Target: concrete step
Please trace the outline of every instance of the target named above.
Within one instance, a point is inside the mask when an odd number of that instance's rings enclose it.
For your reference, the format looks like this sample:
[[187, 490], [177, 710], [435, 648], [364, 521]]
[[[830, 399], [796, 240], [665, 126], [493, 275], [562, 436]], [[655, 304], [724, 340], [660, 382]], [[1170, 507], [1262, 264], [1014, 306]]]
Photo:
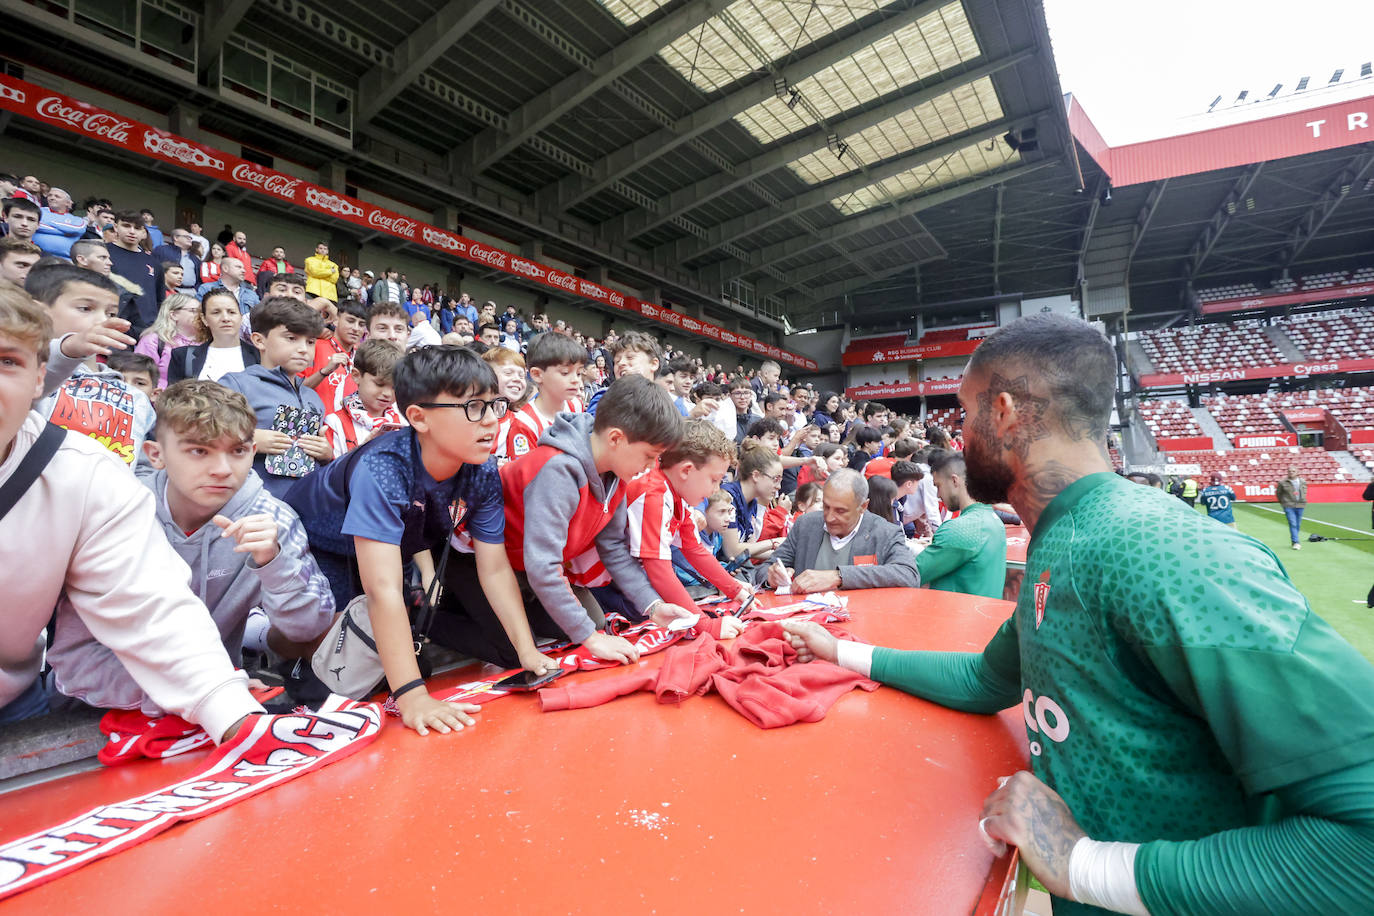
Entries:
[[1226, 449], [1231, 447], [1231, 442], [1217, 422], [1205, 408], [1189, 408], [1199, 426], [1205, 434], [1211, 437], [1213, 442], [1213, 449]]
[[1374, 478], [1374, 474], [1349, 451], [1328, 451], [1328, 454], [1335, 458], [1348, 473], [1352, 475], [1353, 479], [1362, 482], [1366, 482]]
[[1155, 374], [1156, 370], [1141, 344], [1138, 340], [1129, 340], [1128, 349], [1131, 361], [1131, 365], [1137, 375]]
[[1278, 326], [1270, 326], [1263, 329], [1265, 334], [1284, 356], [1286, 361], [1292, 363], [1300, 363], [1309, 361], [1307, 357], [1287, 335]]

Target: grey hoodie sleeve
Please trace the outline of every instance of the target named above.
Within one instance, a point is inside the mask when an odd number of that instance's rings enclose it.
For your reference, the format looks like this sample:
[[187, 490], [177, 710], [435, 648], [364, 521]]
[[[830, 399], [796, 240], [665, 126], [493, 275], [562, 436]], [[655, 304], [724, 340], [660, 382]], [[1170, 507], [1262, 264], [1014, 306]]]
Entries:
[[[580, 499], [580, 487], [571, 466], [576, 459], [570, 456], [561, 456], [550, 460], [527, 485], [522, 501], [530, 522], [525, 525], [523, 551], [526, 576], [538, 599], [553, 620], [573, 642], [581, 643], [596, 630], [585, 609], [575, 595], [563, 569], [563, 556], [568, 534], [568, 524], [577, 510]], [[536, 516], [532, 513], [549, 523], [533, 523]]]
[[278, 500], [272, 498], [270, 507], [255, 505], [254, 510], [268, 510], [277, 520], [279, 554], [263, 567], [255, 567], [250, 558], [246, 565], [259, 579], [261, 606], [274, 626], [289, 640], [303, 642], [321, 635], [332, 621], [336, 605], [329, 584], [310, 553], [306, 534], [300, 520], [290, 508]]
[[83, 361], [79, 356], [75, 358], [64, 355], [60, 349], [62, 341], [73, 335], [69, 334], [51, 341], [46, 365], [43, 392], [44, 397], [50, 395], [66, 381]]
[[609, 522], [596, 537], [596, 547], [601, 561], [616, 585], [638, 611], [642, 612], [660, 598], [650, 582], [641, 562], [631, 555], [626, 537], [627, 523], [625, 503], [621, 500]]

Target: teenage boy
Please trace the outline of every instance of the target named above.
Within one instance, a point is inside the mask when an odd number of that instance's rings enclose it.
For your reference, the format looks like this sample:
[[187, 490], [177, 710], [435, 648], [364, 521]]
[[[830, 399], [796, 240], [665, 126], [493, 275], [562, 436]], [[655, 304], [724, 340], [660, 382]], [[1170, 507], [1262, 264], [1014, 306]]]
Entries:
[[483, 593], [526, 669], [542, 674], [557, 665], [536, 650], [505, 547], [501, 482], [490, 456], [491, 442], [507, 402], [496, 394], [496, 376], [478, 356], [462, 348], [439, 346], [414, 350], [394, 365], [393, 380], [397, 401], [410, 427], [381, 435], [349, 455], [303, 479], [286, 500], [302, 517], [314, 556], [330, 582], [337, 607], [343, 607], [358, 594], [366, 593], [378, 654], [404, 724], [425, 736], [431, 728], [444, 733], [474, 724], [471, 704], [443, 704], [430, 696], [420, 675], [403, 598], [404, 567], [415, 555], [427, 553], [436, 562], [450, 537], [474, 554], [477, 582], [467, 581], [464, 588]]
[[609, 385], [596, 418], [584, 413], [559, 415], [534, 449], [501, 469], [507, 532], [506, 546], [512, 564], [562, 635], [584, 646], [596, 657], [628, 664], [637, 660], [639, 654], [627, 640], [596, 629], [605, 619], [587, 587], [612, 580], [636, 612], [664, 623], [692, 613], [656, 594], [641, 565], [629, 555], [626, 542], [625, 485], [648, 469], [682, 436], [682, 421], [666, 392], [648, 379], [631, 375]]
[[22, 286], [29, 272], [42, 256], [42, 252], [37, 245], [30, 241], [13, 236], [0, 237], [0, 279]]
[[404, 349], [409, 339], [408, 312], [398, 303], [383, 301], [371, 307], [368, 313], [367, 322], [368, 339], [381, 339], [390, 341]]
[[[254, 467], [269, 493], [281, 499], [302, 474], [279, 475], [268, 471], [266, 457], [285, 454], [295, 446], [316, 462], [325, 463], [333, 458], [334, 452], [319, 426], [326, 412], [318, 394], [303, 383], [298, 375], [310, 365], [316, 338], [323, 332], [323, 323], [318, 314], [303, 302], [283, 297], [270, 297], [254, 307], [251, 313], [252, 341], [259, 353], [259, 364], [221, 377], [218, 383], [244, 395], [257, 416], [258, 428], [254, 435], [256, 450]], [[316, 433], [300, 433], [295, 438], [273, 425], [282, 407], [299, 409], [299, 428], [316, 428]]]
[[[58, 426], [92, 437], [132, 467], [156, 418], [149, 398], [123, 380], [119, 374], [95, 362], [93, 348], [87, 348], [88, 356], [55, 390], [35, 405], [36, 409]], [[31, 270], [25, 289], [31, 296], [48, 308], [54, 336], [75, 335], [79, 341], [88, 341], [102, 328], [115, 330], [124, 324], [118, 320], [119, 290], [110, 279], [70, 264], [57, 263]]]
[[334, 335], [322, 337], [315, 342], [314, 361], [302, 376], [306, 384], [315, 390], [323, 402], [327, 411], [331, 413], [343, 409], [345, 398], [357, 392], [357, 385], [353, 372], [353, 356], [367, 329], [368, 310], [361, 302], [346, 298], [338, 304], [338, 317]]
[[[103, 448], [82, 436], [66, 434], [38, 477], [0, 520], [0, 567], [18, 574], [10, 575], [0, 635], [0, 725], [47, 713], [47, 694], [39, 675], [45, 658], [43, 632], [56, 612], [52, 647], [46, 653], [57, 689], [97, 707], [139, 706], [139, 699], [121, 697], [92, 679], [73, 656], [70, 647], [97, 636], [115, 654], [154, 716], [165, 709], [201, 726], [217, 742], [233, 736], [244, 717], [262, 711], [247, 690], [246, 678], [233, 670], [211, 618], [182, 577], [168, 573], [182, 565], [158, 530], [152, 495]], [[17, 288], [0, 287], [0, 485], [10, 479], [48, 425], [29, 405], [41, 393], [52, 325], [45, 309]], [[32, 544], [42, 544], [41, 562], [34, 563]]]
[[[617, 379], [633, 375], [638, 375], [651, 381], [655, 380], [662, 357], [658, 343], [649, 334], [639, 331], [631, 331], [617, 339], [610, 346], [613, 375]], [[598, 405], [607, 389], [603, 389], [592, 396], [585, 410], [594, 416]]]
[[353, 357], [351, 373], [355, 391], [344, 398], [342, 406], [325, 417], [323, 425], [324, 435], [331, 445], [335, 459], [340, 457], [377, 434], [404, 426], [405, 422], [396, 406], [393, 382], [393, 368], [403, 354], [400, 348], [389, 340], [375, 339], [364, 342]]
[[137, 288], [137, 292], [126, 300], [126, 311], [119, 316], [129, 321], [132, 327], [131, 334], [136, 338], [156, 320], [165, 291], [159, 262], [140, 247], [140, 240], [145, 230], [140, 214], [135, 211], [126, 210], [116, 213], [113, 235], [113, 243], [107, 247], [113, 272]]
[[865, 426], [859, 429], [855, 438], [855, 448], [850, 457], [848, 465], [850, 469], [862, 472], [870, 460], [877, 457], [881, 453], [882, 443], [882, 433], [877, 429]]
[[116, 351], [107, 356], [105, 365], [108, 369], [118, 373], [129, 386], [143, 393], [155, 407], [161, 390], [158, 388], [159, 376], [157, 363], [145, 354], [128, 351]]
[[[240, 665], [245, 629], [252, 609], [261, 607], [270, 625], [266, 641], [280, 656], [297, 657], [308, 654], [314, 641], [328, 629], [335, 606], [328, 585], [309, 552], [304, 530], [292, 509], [267, 493], [252, 470], [255, 416], [243, 396], [211, 381], [186, 380], [170, 387], [161, 399], [155, 438], [143, 446], [154, 471], [142, 479], [155, 498], [157, 523], [174, 551], [191, 569], [191, 588], [204, 601], [230, 659]], [[129, 696], [139, 692], [111, 651], [90, 638], [72, 650], [87, 677]]]
[[563, 335], [546, 334], [538, 337], [530, 346], [526, 357], [529, 375], [539, 394], [513, 415], [507, 435], [504, 452], [507, 459], [514, 460], [529, 453], [560, 412], [578, 413], [583, 409], [580, 397], [582, 391], [581, 372], [586, 360], [586, 350], [572, 339]]
[[736, 450], [733, 443], [707, 420], [686, 421], [682, 439], [663, 453], [657, 466], [627, 484], [627, 533], [630, 555], [640, 560], [654, 590], [668, 601], [690, 608], [694, 603], [674, 572], [671, 549], [677, 548], [699, 575], [728, 598], [746, 599], [753, 590], [729, 575], [699, 539], [693, 507], [708, 499], [721, 483], [735, 458]]

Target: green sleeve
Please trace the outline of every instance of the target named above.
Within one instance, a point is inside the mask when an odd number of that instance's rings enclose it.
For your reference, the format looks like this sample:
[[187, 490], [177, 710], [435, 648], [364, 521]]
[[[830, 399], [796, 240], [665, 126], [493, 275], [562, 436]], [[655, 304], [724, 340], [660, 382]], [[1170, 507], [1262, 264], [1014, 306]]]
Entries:
[[1020, 665], [1018, 640], [1013, 616], [1003, 624], [982, 653], [911, 651], [877, 648], [873, 652], [871, 678], [916, 696], [962, 711], [989, 714], [1014, 706], [1020, 701]]
[[959, 519], [944, 523], [936, 530], [931, 544], [916, 557], [921, 583], [929, 584], [953, 572], [980, 554], [984, 540], [981, 530], [967, 524], [959, 524]]
[[1298, 782], [1275, 793], [1290, 816], [1270, 824], [1227, 831], [1198, 840], [1183, 842], [1153, 842], [1142, 845], [1135, 862], [1136, 886], [1152, 916], [1200, 916], [1204, 914], [1239, 913], [1256, 916], [1368, 913], [1374, 896], [1374, 765], [1374, 761]]

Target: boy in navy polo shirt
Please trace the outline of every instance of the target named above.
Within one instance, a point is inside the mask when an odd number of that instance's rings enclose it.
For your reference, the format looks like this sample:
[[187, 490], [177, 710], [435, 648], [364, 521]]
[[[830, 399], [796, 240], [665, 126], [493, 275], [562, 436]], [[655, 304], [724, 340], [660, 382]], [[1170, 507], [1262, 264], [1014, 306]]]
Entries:
[[450, 537], [456, 549], [474, 552], [479, 584], [526, 668], [542, 674], [556, 665], [535, 649], [516, 580], [506, 555], [501, 484], [490, 448], [508, 402], [498, 395], [493, 369], [465, 348], [438, 346], [416, 349], [395, 364], [392, 375], [396, 401], [411, 428], [379, 435], [344, 458], [302, 479], [287, 496], [306, 528], [313, 556], [329, 581], [340, 609], [361, 592], [367, 594], [378, 654], [404, 723], [424, 736], [431, 727], [444, 733], [474, 724], [475, 705], [437, 702], [425, 689], [414, 653], [408, 616], [403, 601], [404, 567], [415, 555], [428, 553], [435, 561]]

